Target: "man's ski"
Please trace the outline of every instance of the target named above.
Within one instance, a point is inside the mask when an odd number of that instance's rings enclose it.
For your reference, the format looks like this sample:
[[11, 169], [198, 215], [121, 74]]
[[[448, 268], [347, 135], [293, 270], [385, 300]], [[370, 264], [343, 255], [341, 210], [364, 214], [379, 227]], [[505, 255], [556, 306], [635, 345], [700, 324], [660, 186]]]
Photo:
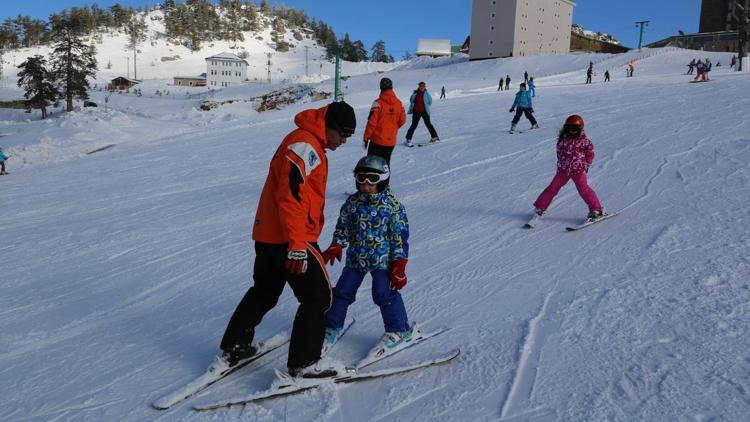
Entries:
[[523, 227], [527, 229], [530, 229], [536, 227], [536, 226], [542, 217], [543, 216], [534, 212], [532, 217]]
[[373, 364], [421, 342], [444, 332], [448, 330], [448, 328], [441, 328], [435, 331], [423, 334], [415, 323], [412, 328], [413, 335], [411, 339], [400, 344], [399, 346], [391, 348], [386, 348], [381, 342], [369, 352], [367, 356], [357, 363], [356, 369], [360, 369]]
[[210, 366], [206, 372], [183, 387], [155, 401], [152, 405], [155, 409], [161, 410], [165, 410], [187, 399], [234, 372], [267, 354], [279, 348], [289, 342], [290, 338], [288, 333], [284, 332], [272, 337], [257, 345], [257, 351], [253, 356], [241, 361], [236, 365], [223, 372], [219, 373], [214, 372]]
[[408, 372], [449, 362], [461, 354], [459, 349], [455, 349], [446, 355], [405, 366], [385, 369], [376, 371], [360, 372], [353, 368], [347, 369], [347, 373], [334, 378], [318, 379], [297, 379], [290, 377], [283, 379], [276, 387], [245, 397], [232, 399], [217, 403], [193, 406], [193, 410], [200, 411], [212, 410], [255, 402], [268, 399], [287, 396], [314, 389], [326, 384], [342, 384], [374, 379]]
[[620, 211], [608, 214], [604, 214], [604, 215], [592, 221], [587, 220], [583, 223], [577, 226], [567, 227], [566, 226], [566, 231], [576, 231], [582, 229], [591, 225], [618, 215]]
[[440, 141], [429, 141], [427, 142], [419, 143], [415, 144], [419, 147], [422, 147], [432, 145], [439, 144], [442, 142]]
[[347, 318], [342, 328], [339, 332], [338, 335], [333, 343], [329, 345], [326, 344], [325, 339], [321, 353], [321, 358], [325, 356], [338, 342], [354, 323], [356, 320], [353, 318]]

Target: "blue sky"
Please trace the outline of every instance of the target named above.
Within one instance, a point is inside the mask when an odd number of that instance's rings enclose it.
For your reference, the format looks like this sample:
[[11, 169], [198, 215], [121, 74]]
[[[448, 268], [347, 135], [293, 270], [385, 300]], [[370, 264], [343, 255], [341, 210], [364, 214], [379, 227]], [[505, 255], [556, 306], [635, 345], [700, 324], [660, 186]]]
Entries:
[[[321, 19], [331, 25], [338, 35], [348, 32], [352, 39], [361, 39], [368, 49], [379, 39], [384, 39], [389, 53], [398, 58], [408, 51], [414, 52], [418, 38], [450, 38], [453, 44], [461, 44], [470, 31], [471, 0], [287, 0], [278, 3], [305, 10], [310, 16]], [[574, 21], [591, 30], [611, 33], [628, 47], [637, 47], [639, 34], [634, 22], [650, 20], [650, 26], [646, 29], [644, 44], [677, 34], [678, 29], [688, 33], [698, 31], [701, 0], [576, 0], [577, 6], [574, 10]], [[21, 14], [45, 19], [51, 12], [95, 2], [84, 0], [28, 0], [23, 2], [0, 0], [0, 18]], [[136, 7], [156, 4], [155, 0], [119, 0], [120, 4]], [[96, 1], [99, 6], [106, 7], [117, 2], [109, 0]]]

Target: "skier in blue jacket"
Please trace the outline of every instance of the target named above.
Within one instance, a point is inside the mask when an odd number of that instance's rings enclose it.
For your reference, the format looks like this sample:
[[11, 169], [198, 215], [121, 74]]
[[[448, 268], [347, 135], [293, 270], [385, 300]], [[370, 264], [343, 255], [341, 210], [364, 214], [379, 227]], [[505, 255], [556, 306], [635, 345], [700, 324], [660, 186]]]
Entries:
[[512, 121], [512, 125], [509, 133], [514, 133], [517, 124], [520, 120], [522, 114], [526, 114], [525, 115], [532, 125], [530, 129], [538, 129], [539, 127], [536, 120], [533, 115], [532, 99], [530, 94], [526, 89], [526, 84], [521, 82], [519, 91], [516, 94], [514, 102], [509, 112], [513, 113], [515, 111], [516, 113]]
[[8, 174], [6, 171], [5, 162], [9, 157], [5, 155], [1, 147], [0, 150], [0, 175], [3, 175]]
[[343, 248], [347, 248], [345, 266], [334, 290], [333, 301], [326, 315], [327, 322], [326, 335], [323, 348], [324, 353], [336, 342], [344, 325], [348, 307], [355, 301], [357, 291], [366, 275], [370, 273], [372, 277], [372, 299], [380, 308], [385, 330], [381, 343], [386, 348], [395, 347], [406, 341], [410, 341], [414, 333], [409, 325], [406, 310], [399, 290], [407, 284], [405, 270], [408, 259], [408, 221], [404, 207], [395, 197], [388, 185], [390, 172], [386, 161], [379, 156], [369, 155], [359, 160], [355, 168], [354, 174], [358, 192], [350, 195], [342, 206], [330, 246], [323, 254], [324, 261], [333, 264], [335, 259], [341, 261]]

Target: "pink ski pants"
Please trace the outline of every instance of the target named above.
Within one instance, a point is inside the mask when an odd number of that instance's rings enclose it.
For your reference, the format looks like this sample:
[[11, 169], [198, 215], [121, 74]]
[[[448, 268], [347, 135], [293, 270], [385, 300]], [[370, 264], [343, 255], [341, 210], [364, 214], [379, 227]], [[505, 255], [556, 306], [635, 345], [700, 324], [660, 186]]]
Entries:
[[546, 210], [560, 190], [571, 179], [572, 179], [580, 195], [589, 207], [589, 211], [597, 211], [603, 209], [596, 194], [592, 188], [588, 185], [587, 178], [587, 174], [584, 172], [570, 176], [558, 171], [549, 185], [540, 195], [534, 203], [535, 207], [542, 210]]

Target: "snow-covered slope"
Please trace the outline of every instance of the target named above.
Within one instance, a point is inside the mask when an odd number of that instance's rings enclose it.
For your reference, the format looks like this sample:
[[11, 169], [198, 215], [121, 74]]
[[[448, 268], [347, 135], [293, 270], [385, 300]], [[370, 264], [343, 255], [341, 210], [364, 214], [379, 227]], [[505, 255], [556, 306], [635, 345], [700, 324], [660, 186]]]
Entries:
[[[215, 353], [227, 319], [251, 282], [253, 252], [249, 229], [270, 158], [296, 113], [314, 102], [260, 115], [232, 105], [207, 112], [195, 111], [196, 98], [131, 97], [112, 97], [112, 109], [81, 112], [43, 122], [25, 123], [6, 118], [0, 143], [19, 156], [36, 144], [65, 152], [66, 143], [111, 142], [118, 146], [90, 156], [54, 160], [29, 152], [30, 166], [10, 159], [11, 175], [0, 177], [2, 205], [0, 256], [0, 420], [285, 420], [602, 421], [746, 420], [750, 414], [750, 369], [748, 260], [750, 125], [744, 117], [750, 100], [736, 94], [750, 89], [750, 76], [714, 67], [711, 83], [689, 84], [684, 65], [701, 51], [646, 50], [625, 55], [581, 55], [530, 57], [478, 62], [411, 64], [386, 73], [351, 77], [345, 84], [346, 100], [356, 107], [360, 128], [348, 144], [331, 154], [325, 229], [319, 243], [326, 247], [345, 191], [352, 191], [351, 168], [363, 152], [359, 138], [380, 76], [393, 77], [397, 94], [405, 100], [418, 81], [425, 80], [434, 94], [445, 84], [449, 98], [433, 103], [433, 121], [444, 143], [426, 148], [396, 148], [392, 162], [394, 191], [406, 206], [411, 226], [410, 282], [402, 292], [410, 318], [427, 328], [449, 326], [452, 331], [393, 357], [392, 363], [406, 363], [459, 346], [463, 355], [452, 364], [411, 374], [205, 414], [191, 413], [189, 402], [162, 413], [148, 407], [152, 401], [203, 371]], [[555, 135], [566, 115], [581, 113], [598, 154], [588, 177], [607, 208], [623, 214], [580, 232], [566, 233], [563, 227], [581, 220], [587, 211], [572, 185], [564, 188], [537, 229], [521, 230], [534, 200], [555, 173]], [[370, 300], [368, 280], [350, 311], [358, 320], [332, 355], [349, 363], [364, 355], [382, 332], [381, 316]], [[496, 92], [498, 76], [510, 73], [515, 87], [523, 70], [537, 77], [536, 115], [543, 129], [518, 135], [507, 135], [513, 92]], [[203, 402], [265, 389], [286, 359], [283, 350], [215, 386], [192, 401]], [[288, 289], [257, 330], [259, 340], [289, 328], [297, 303]], [[597, 84], [583, 85], [588, 61], [595, 61]], [[634, 78], [624, 78], [623, 65], [640, 56]], [[605, 68], [613, 70], [613, 83], [600, 83]], [[712, 61], [728, 63], [727, 54], [711, 54]], [[57, 143], [27, 140], [45, 135]], [[334, 279], [341, 273], [341, 264], [330, 269]], [[428, 136], [421, 125], [415, 139]]]

